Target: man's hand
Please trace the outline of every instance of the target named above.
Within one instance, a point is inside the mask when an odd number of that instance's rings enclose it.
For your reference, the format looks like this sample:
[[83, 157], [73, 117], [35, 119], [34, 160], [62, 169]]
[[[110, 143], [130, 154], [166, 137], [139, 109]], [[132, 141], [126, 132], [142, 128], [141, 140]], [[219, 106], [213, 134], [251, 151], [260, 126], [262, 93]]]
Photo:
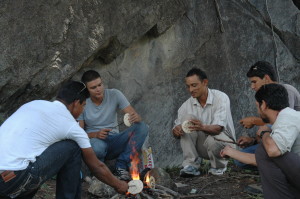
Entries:
[[107, 138], [108, 134], [111, 130], [112, 129], [101, 129], [100, 131], [96, 132], [94, 133], [96, 133], [95, 138], [97, 138], [105, 140]]
[[254, 118], [253, 120], [254, 117], [247, 117], [245, 118], [244, 118], [240, 120], [240, 124], [244, 126], [244, 128], [252, 128], [254, 125], [254, 120], [253, 122]]
[[240, 124], [244, 126], [244, 128], [251, 128], [255, 125], [257, 126], [261, 126], [265, 124], [262, 120], [261, 118], [255, 117], [248, 117], [244, 118], [240, 120]]
[[220, 151], [220, 156], [223, 158], [229, 158], [232, 151], [233, 150], [234, 150], [231, 146], [227, 145]]
[[177, 138], [178, 138], [183, 135], [184, 135], [184, 133], [182, 129], [181, 125], [177, 125], [172, 131], [173, 135]]
[[249, 147], [247, 146], [253, 145], [254, 141], [255, 143], [255, 138], [243, 136], [242, 136], [237, 140], [237, 144], [242, 148]]
[[129, 187], [127, 182], [120, 180], [120, 184], [118, 185], [119, 186], [114, 188], [116, 191], [117, 192], [121, 194], [124, 194], [128, 192], [128, 189]]
[[141, 120], [141, 118], [139, 114], [135, 112], [131, 112], [133, 113], [129, 113], [129, 122], [132, 124], [136, 122], [140, 122]]
[[200, 120], [196, 120], [194, 119], [189, 121], [193, 123], [193, 126], [190, 127], [191, 130], [196, 131], [203, 131], [204, 130], [204, 126]]

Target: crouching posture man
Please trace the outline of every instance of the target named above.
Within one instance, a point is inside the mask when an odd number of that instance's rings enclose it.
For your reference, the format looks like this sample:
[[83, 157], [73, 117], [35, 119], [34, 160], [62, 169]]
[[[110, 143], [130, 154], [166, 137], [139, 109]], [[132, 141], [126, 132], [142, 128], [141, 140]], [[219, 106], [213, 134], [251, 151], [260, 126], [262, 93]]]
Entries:
[[[219, 140], [235, 141], [235, 133], [230, 108], [230, 102], [228, 96], [224, 93], [220, 91], [208, 88], [208, 78], [204, 71], [198, 68], [193, 68], [187, 73], [185, 81], [187, 88], [191, 95], [189, 99], [182, 104], [178, 111], [178, 117], [175, 121], [175, 125], [172, 132], [175, 137], [180, 138], [180, 142], [183, 153], [184, 160], [182, 164], [183, 168], [180, 172], [180, 175], [184, 177], [188, 177], [200, 175], [198, 170], [200, 166], [201, 158], [205, 158], [210, 160], [211, 167], [209, 173], [216, 175], [222, 175], [227, 169], [227, 161], [220, 157], [220, 150], [224, 148], [228, 143]], [[195, 116], [190, 121], [193, 125], [190, 129], [192, 133], [183, 133], [182, 123], [189, 114]]]
[[[91, 144], [98, 158], [102, 161], [107, 160], [116, 159], [115, 170], [114, 174], [120, 179], [127, 181], [131, 179], [128, 171], [130, 166], [130, 155], [133, 155], [133, 148], [138, 151], [140, 151], [145, 140], [148, 134], [148, 127], [142, 120], [140, 116], [130, 104], [122, 92], [116, 89], [105, 89], [104, 85], [99, 73], [93, 70], [89, 70], [84, 73], [82, 77], [82, 82], [85, 83], [89, 92], [90, 96], [87, 100], [85, 109], [78, 119], [80, 123], [81, 127], [83, 127], [87, 133]], [[130, 114], [129, 121], [132, 125], [124, 131], [119, 132], [117, 117], [117, 110], [121, 110], [125, 113]]]
[[269, 199], [283, 199], [300, 198], [300, 112], [294, 110], [289, 107], [288, 94], [285, 88], [279, 84], [268, 84], [261, 87], [257, 92], [255, 96], [257, 109], [260, 116], [264, 122], [272, 124], [271, 131], [262, 131], [258, 133], [262, 140], [256, 150], [255, 154], [245, 153], [235, 150], [229, 147], [225, 147], [221, 152], [222, 157], [228, 156], [251, 165], [257, 165], [261, 178], [264, 198]]
[[83, 155], [83, 159], [95, 176], [100, 180], [115, 188], [118, 193], [125, 193], [128, 188], [128, 184], [116, 178], [103, 163], [99, 161], [91, 147], [89, 140], [85, 132], [79, 125], [75, 119], [80, 115], [85, 105], [85, 101], [87, 94], [86, 88], [84, 84], [79, 82], [71, 81], [63, 86], [60, 90], [55, 101], [51, 102], [42, 100], [36, 100], [23, 105], [3, 123], [0, 129], [0, 197], [17, 198], [25, 199], [29, 198], [33, 198], [41, 185], [50, 178], [57, 174], [56, 193], [56, 198], [61, 199], [76, 199], [81, 197], [81, 182], [80, 178], [81, 160], [81, 155]]

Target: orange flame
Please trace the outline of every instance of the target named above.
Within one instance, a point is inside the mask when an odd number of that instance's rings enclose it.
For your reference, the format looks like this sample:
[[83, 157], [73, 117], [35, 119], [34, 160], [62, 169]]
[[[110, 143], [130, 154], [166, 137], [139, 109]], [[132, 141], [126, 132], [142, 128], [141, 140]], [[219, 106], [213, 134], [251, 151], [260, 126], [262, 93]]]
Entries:
[[150, 176], [148, 172], [147, 172], [145, 181], [147, 185], [150, 183]]
[[138, 157], [139, 155], [135, 148], [136, 147], [132, 147], [133, 155], [131, 153], [130, 157], [131, 161], [130, 173], [133, 180], [140, 180], [138, 165], [139, 163], [139, 157]]

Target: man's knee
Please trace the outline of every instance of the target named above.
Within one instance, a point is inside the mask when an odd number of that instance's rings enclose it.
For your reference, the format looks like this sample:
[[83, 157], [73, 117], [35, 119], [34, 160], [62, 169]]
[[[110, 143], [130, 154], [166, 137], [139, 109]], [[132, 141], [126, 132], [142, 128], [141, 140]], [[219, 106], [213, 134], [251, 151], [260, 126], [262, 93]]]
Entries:
[[259, 144], [256, 149], [255, 153], [255, 157], [257, 162], [258, 165], [259, 163], [259, 162], [267, 158], [268, 158], [268, 156], [262, 144]]
[[141, 135], [143, 135], [145, 138], [148, 134], [149, 128], [147, 124], [143, 122], [141, 122], [133, 124], [135, 125], [135, 129], [137, 132], [138, 133]]
[[107, 153], [107, 143], [102, 140], [101, 140], [97, 138], [93, 138], [89, 140], [91, 141], [90, 142], [93, 149], [96, 154], [96, 155], [99, 159], [103, 161]]
[[205, 145], [207, 149], [207, 151], [209, 151], [213, 154], [214, 154], [215, 157], [221, 158], [220, 153], [220, 152], [225, 146], [224, 144], [217, 141], [211, 136], [208, 136], [205, 142]]

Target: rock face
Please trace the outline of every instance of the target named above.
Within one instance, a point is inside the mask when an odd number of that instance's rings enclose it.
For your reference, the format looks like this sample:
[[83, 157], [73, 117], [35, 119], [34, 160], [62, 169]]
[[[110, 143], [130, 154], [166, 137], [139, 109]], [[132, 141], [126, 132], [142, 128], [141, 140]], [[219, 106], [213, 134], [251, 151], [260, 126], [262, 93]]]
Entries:
[[233, 117], [237, 135], [241, 135], [244, 131], [238, 123], [241, 118], [256, 114], [253, 97], [254, 93], [249, 87], [246, 72], [253, 63], [259, 60], [266, 60], [275, 65], [281, 82], [288, 83], [300, 90], [300, 12], [295, 4], [299, 1], [285, 0], [261, 1], [255, 0], [242, 1], [238, 0], [227, 1], [213, 0], [142, 0], [120, 1], [114, 0], [70, 1], [13, 1], [3, 0], [0, 4], [1, 48], [0, 63], [1, 74], [0, 83], [0, 112], [6, 116], [22, 104], [33, 99], [52, 99], [61, 83], [71, 78], [78, 80], [84, 71], [91, 69], [99, 71], [107, 88], [116, 88], [122, 91], [150, 127], [149, 143], [152, 147], [155, 165], [161, 167], [180, 165], [182, 158], [179, 141], [173, 138], [170, 133], [179, 107], [190, 96], [185, 89], [184, 78], [187, 71], [194, 66], [200, 67], [208, 73], [209, 87], [223, 91], [230, 97]]

